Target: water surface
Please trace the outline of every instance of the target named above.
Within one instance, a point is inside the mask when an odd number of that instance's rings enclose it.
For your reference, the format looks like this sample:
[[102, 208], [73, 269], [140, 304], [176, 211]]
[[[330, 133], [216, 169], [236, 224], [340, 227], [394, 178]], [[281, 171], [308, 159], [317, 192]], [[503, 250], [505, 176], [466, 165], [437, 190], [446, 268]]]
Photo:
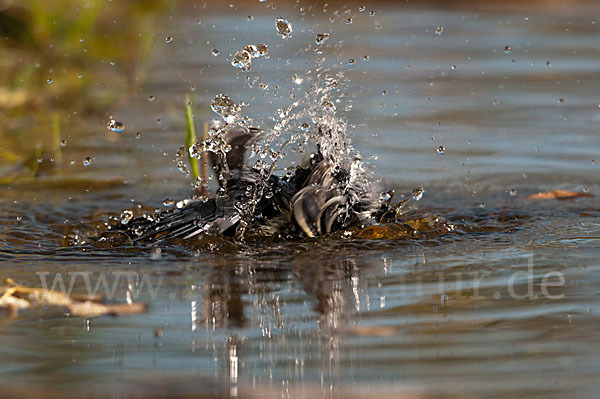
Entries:
[[[144, 80], [135, 94], [124, 94], [108, 112], [127, 126], [121, 135], [107, 131], [103, 117], [74, 115], [65, 130], [68, 141], [63, 160], [68, 174], [82, 183], [61, 185], [49, 178], [33, 185], [6, 185], [1, 188], [0, 275], [37, 288], [61, 279], [77, 293], [86, 293], [86, 282], [119, 303], [129, 300], [149, 302], [149, 312], [137, 316], [85, 320], [47, 309], [30, 310], [0, 329], [0, 376], [8, 396], [30, 395], [109, 397], [399, 397], [596, 397], [600, 370], [598, 338], [600, 208], [597, 197], [542, 201], [526, 199], [532, 193], [560, 188], [599, 195], [599, 37], [598, 6], [591, 2], [565, 7], [472, 10], [377, 6], [360, 13], [356, 5], [330, 25], [333, 10], [284, 8], [247, 7], [236, 10], [188, 5], [172, 10], [152, 32], [156, 39]], [[212, 116], [206, 105], [220, 92], [250, 104], [243, 112], [268, 127], [278, 107], [286, 107], [293, 75], [315, 67], [314, 34], [331, 32], [324, 53], [328, 67], [345, 71], [345, 104], [337, 109], [348, 122], [353, 140], [384, 186], [405, 197], [418, 184], [426, 188], [424, 199], [412, 205], [416, 212], [435, 214], [458, 227], [454, 233], [428, 240], [317, 239], [283, 244], [234, 246], [229, 241], [166, 246], [158, 259], [150, 248], [100, 249], [91, 246], [63, 247], [65, 226], [85, 226], [137, 204], [159, 207], [164, 199], [190, 196], [190, 179], [177, 171], [173, 156], [183, 141], [183, 102], [192, 85], [198, 125]], [[239, 72], [226, 58], [247, 43], [268, 43], [270, 58], [253, 62], [253, 72]], [[274, 21], [281, 13], [293, 23], [293, 37], [285, 42], [275, 33]], [[245, 85], [246, 75], [270, 84], [269, 93]], [[88, 168], [80, 164], [85, 155], [95, 157]]]

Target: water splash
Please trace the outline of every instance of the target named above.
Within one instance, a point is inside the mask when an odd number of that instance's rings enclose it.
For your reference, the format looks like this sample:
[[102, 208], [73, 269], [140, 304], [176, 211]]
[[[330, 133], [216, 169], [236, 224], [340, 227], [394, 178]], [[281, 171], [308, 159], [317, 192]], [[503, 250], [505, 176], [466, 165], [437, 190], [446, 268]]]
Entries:
[[[292, 86], [289, 90], [289, 100], [282, 97], [279, 84], [261, 81], [259, 77], [246, 77], [248, 88], [261, 90], [263, 96], [273, 95], [273, 103], [281, 104], [270, 119], [257, 118], [261, 123], [257, 125], [251, 118], [241, 115], [242, 106], [250, 105], [235, 102], [225, 94], [217, 94], [211, 102], [211, 109], [222, 118], [224, 123], [211, 124], [206, 140], [194, 144], [188, 150], [190, 156], [200, 159], [202, 154], [208, 152], [215, 161], [223, 161], [217, 177], [220, 187], [216, 196], [226, 195], [226, 186], [229, 175], [227, 156], [231, 148], [226, 139], [228, 130], [237, 126], [248, 127], [259, 127], [262, 131], [259, 141], [252, 144], [249, 149], [248, 165], [256, 177], [256, 183], [247, 187], [243, 201], [234, 203], [234, 210], [240, 219], [236, 233], [237, 238], [243, 238], [246, 231], [261, 215], [254, 214], [262, 198], [270, 198], [275, 195], [267, 182], [271, 176], [284, 169], [283, 179], [290, 179], [294, 174], [294, 170], [307, 162], [307, 154], [320, 154], [329, 167], [326, 173], [331, 174], [327, 189], [335, 190], [346, 198], [345, 208], [337, 220], [342, 223], [348, 218], [358, 219], [362, 222], [367, 222], [373, 210], [381, 206], [380, 195], [361, 155], [351, 144], [345, 120], [337, 114], [338, 107], [347, 111], [351, 106], [347, 90], [346, 78], [343, 71], [326, 67], [326, 57], [316, 58], [314, 66], [303, 71], [302, 75], [292, 73]], [[265, 44], [245, 45], [233, 56], [232, 66], [248, 70], [252, 59], [268, 55], [268, 48]], [[291, 24], [283, 18], [277, 18], [277, 31], [284, 39], [291, 36]], [[319, 46], [329, 39], [328, 32], [315, 35], [315, 41]], [[179, 151], [176, 161], [180, 170], [187, 172], [182, 162], [184, 151]], [[313, 50], [316, 55], [320, 56], [318, 49], [307, 45], [307, 51]], [[207, 185], [205, 180], [198, 184]]]
[[241, 107], [235, 104], [227, 95], [223, 94], [218, 94], [211, 102], [211, 109], [218, 114], [224, 119], [226, 123], [230, 124], [234, 124], [238, 118], [241, 111]]

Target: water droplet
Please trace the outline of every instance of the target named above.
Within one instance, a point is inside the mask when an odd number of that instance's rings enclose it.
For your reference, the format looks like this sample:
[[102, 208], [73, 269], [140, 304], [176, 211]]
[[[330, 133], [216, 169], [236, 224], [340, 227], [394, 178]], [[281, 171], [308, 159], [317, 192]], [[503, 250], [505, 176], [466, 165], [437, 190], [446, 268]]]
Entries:
[[435, 33], [437, 36], [441, 36], [442, 32], [443, 34], [444, 28], [443, 26], [437, 26], [435, 32]]
[[381, 193], [379, 197], [379, 201], [383, 203], [384, 202], [390, 201], [392, 197], [391, 193], [387, 192], [383, 192], [385, 193]]
[[300, 85], [304, 82], [304, 78], [301, 77], [295, 74], [292, 77], [293, 82], [298, 85]]
[[138, 139], [142, 137], [141, 132], [137, 132], [135, 138]]
[[364, 6], [359, 6], [358, 8], [359, 12], [364, 12], [366, 9], [366, 7]]
[[121, 224], [125, 225], [129, 223], [133, 218], [134, 215], [132, 210], [125, 210], [121, 213], [120, 218], [120, 220]]
[[218, 49], [214, 48], [211, 51], [212, 55], [216, 57], [217, 56], [221, 53], [220, 52]]
[[283, 39], [287, 39], [291, 38], [292, 34], [292, 25], [285, 19], [279, 16], [276, 20], [276, 28], [277, 32]]
[[336, 107], [335, 106], [331, 101], [326, 100], [322, 102], [321, 105], [325, 110], [330, 110], [335, 111]]
[[84, 78], [83, 77], [83, 74], [80, 73], [76, 76], [80, 79]]
[[418, 186], [418, 187], [413, 189], [411, 193], [413, 200], [418, 201], [422, 198], [423, 194], [425, 191], [423, 187], [422, 186]]
[[243, 50], [238, 50], [234, 55], [232, 59], [231, 64], [233, 66], [241, 69], [245, 71], [249, 70], [251, 64], [251, 60], [252, 58], [249, 52], [245, 50], [241, 49]]
[[305, 131], [309, 131], [310, 127], [308, 123], [304, 122], [301, 126], [301, 130], [307, 132]]
[[565, 103], [563, 102], [565, 101], [564, 98], [559, 98], [558, 101], [559, 104]]
[[268, 55], [268, 46], [265, 44], [258, 44], [254, 45], [246, 45], [241, 49], [249, 53], [251, 58], [255, 58], [264, 57]]
[[443, 145], [440, 145], [437, 149], [438, 154], [442, 155], [444, 154], [446, 149], [445, 148]]
[[249, 20], [247, 21], [253, 21], [254, 19], [255, 18], [251, 15], [248, 15], [247, 19]]
[[51, 79], [47, 79], [47, 84], [49, 85], [53, 83], [53, 80]]
[[375, 13], [374, 11], [370, 11], [369, 15], [370, 17], [374, 17]]
[[66, 147], [67, 143], [67, 141], [65, 140], [61, 140], [60, 144], [62, 148], [63, 147]]
[[549, 70], [551, 67], [551, 62], [550, 61], [546, 61], [546, 65]]
[[364, 55], [363, 58], [365, 60], [369, 60], [370, 57], [368, 55]]
[[148, 95], [148, 100], [149, 102], [153, 102], [155, 98], [154, 96], [150, 95], [149, 97]]
[[242, 50], [248, 52], [251, 58], [255, 58], [260, 57], [266, 55], [266, 51], [265, 53], [261, 53], [261, 48], [263, 45], [266, 49], [266, 45], [262, 44], [260, 45], [247, 45], [242, 48]]
[[212, 110], [224, 118], [225, 121], [230, 124], [233, 124], [239, 115], [241, 111], [241, 107], [235, 104], [228, 96], [223, 94], [218, 94], [211, 102], [211, 106]]
[[162, 203], [164, 207], [171, 207], [175, 205], [175, 201], [169, 198], [166, 199], [162, 201], [164, 202]]
[[510, 54], [512, 51], [511, 46], [505, 46], [504, 51], [505, 54]]
[[351, 58], [348, 60], [349, 65], [353, 66], [353, 64], [354, 66], [356, 62], [355, 59]]
[[353, 23], [353, 19], [351, 18], [347, 18], [345, 22], [345, 23], [349, 25]]
[[169, 44], [173, 42], [173, 37], [169, 36], [167, 37], [166, 37], [165, 41], [168, 45]]
[[109, 130], [118, 133], [122, 132], [124, 129], [124, 124], [113, 119], [111, 119], [107, 124], [108, 131]]
[[326, 41], [329, 39], [330, 35], [327, 33], [317, 33], [316, 36], [315, 41], [317, 45], [321, 45]]
[[190, 88], [191, 91], [194, 92], [196, 91], [196, 87], [195, 85], [191, 85]]
[[457, 66], [456, 65], [452, 65], [451, 69], [454, 70], [458, 69], [457, 68]]
[[85, 157], [83, 161], [83, 165], [85, 166], [89, 166], [91, 165], [93, 161], [92, 157], [88, 157], [90, 156], [86, 157]]
[[515, 189], [510, 189], [508, 192], [510, 196], [516, 196], [517, 194], [517, 190]]

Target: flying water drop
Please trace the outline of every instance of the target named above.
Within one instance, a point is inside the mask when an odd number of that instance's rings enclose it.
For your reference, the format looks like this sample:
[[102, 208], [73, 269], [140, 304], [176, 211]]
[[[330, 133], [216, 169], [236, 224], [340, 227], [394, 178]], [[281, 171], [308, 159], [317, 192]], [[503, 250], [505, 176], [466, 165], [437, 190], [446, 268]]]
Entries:
[[292, 77], [293, 82], [298, 85], [300, 85], [304, 82], [304, 78], [295, 74]]
[[423, 194], [425, 191], [423, 187], [421, 186], [416, 187], [418, 188], [413, 189], [411, 193], [413, 200], [418, 201], [422, 198]]
[[109, 130], [118, 133], [119, 133], [123, 132], [124, 128], [124, 124], [113, 119], [111, 119], [107, 124], [108, 131]]
[[252, 58], [249, 52], [245, 50], [238, 50], [234, 55], [231, 62], [231, 65], [238, 68], [242, 69], [243, 71], [247, 71], [250, 69], [251, 61]]
[[268, 48], [266, 44], [255, 44], [257, 45], [251, 44], [253, 45], [248, 45], [244, 46], [242, 50], [247, 51], [250, 55], [253, 58], [257, 58], [265, 56], [269, 55], [268, 54]]
[[277, 32], [283, 39], [287, 39], [291, 38], [292, 34], [292, 27], [291, 23], [288, 22], [288, 20], [281, 17], [276, 18], [276, 28]]
[[231, 62], [232, 66], [242, 69], [244, 71], [249, 71], [252, 60], [252, 58], [266, 57], [268, 54], [268, 46], [265, 44], [245, 45], [241, 50], [239, 50], [235, 53]]
[[315, 41], [317, 45], [321, 45], [326, 41], [329, 39], [330, 35], [327, 33], [319, 33], [315, 35], [317, 36], [316, 37]]
[[235, 122], [239, 115], [241, 111], [241, 107], [233, 102], [227, 95], [223, 94], [218, 94], [211, 102], [211, 106], [212, 110], [221, 116], [227, 123], [231, 124]]

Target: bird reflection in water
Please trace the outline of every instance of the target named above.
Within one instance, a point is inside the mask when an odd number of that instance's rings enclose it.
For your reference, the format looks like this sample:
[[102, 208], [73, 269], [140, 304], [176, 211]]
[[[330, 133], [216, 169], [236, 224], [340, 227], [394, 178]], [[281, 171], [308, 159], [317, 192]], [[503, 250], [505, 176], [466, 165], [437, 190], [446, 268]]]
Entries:
[[[358, 264], [355, 256], [351, 259], [331, 254], [316, 256], [308, 251], [284, 261], [273, 262], [267, 261], [258, 265], [245, 261], [234, 266], [214, 269], [203, 285], [201, 300], [192, 303], [192, 329], [229, 333], [228, 338], [222, 342], [224, 351], [215, 351], [220, 363], [228, 365], [228, 380], [231, 397], [237, 397], [239, 375], [243, 382], [244, 346], [253, 339], [238, 339], [239, 329], [244, 328], [243, 334], [253, 337], [252, 329], [260, 331], [262, 336], [261, 342], [266, 341], [274, 354], [269, 354], [267, 368], [275, 368], [279, 359], [277, 352], [280, 342], [289, 354], [290, 345], [298, 345], [296, 364], [300, 364], [300, 369], [294, 371], [294, 381], [301, 382], [304, 361], [310, 359], [302, 347], [305, 340], [316, 340], [321, 363], [323, 390], [334, 390], [341, 375], [341, 360], [347, 328], [353, 326], [356, 314], [362, 310], [369, 309], [370, 301], [365, 280], [384, 272], [390, 264], [380, 258], [360, 259]], [[318, 317], [310, 327], [308, 333], [294, 325], [297, 315], [296, 310], [288, 317], [285, 307], [297, 305], [298, 295], [294, 295], [294, 304], [279, 296], [281, 287], [286, 281], [302, 289], [307, 295], [311, 313], [316, 312]], [[257, 348], [247, 344], [249, 353]], [[266, 370], [264, 374], [269, 374], [272, 381], [272, 370]]]

